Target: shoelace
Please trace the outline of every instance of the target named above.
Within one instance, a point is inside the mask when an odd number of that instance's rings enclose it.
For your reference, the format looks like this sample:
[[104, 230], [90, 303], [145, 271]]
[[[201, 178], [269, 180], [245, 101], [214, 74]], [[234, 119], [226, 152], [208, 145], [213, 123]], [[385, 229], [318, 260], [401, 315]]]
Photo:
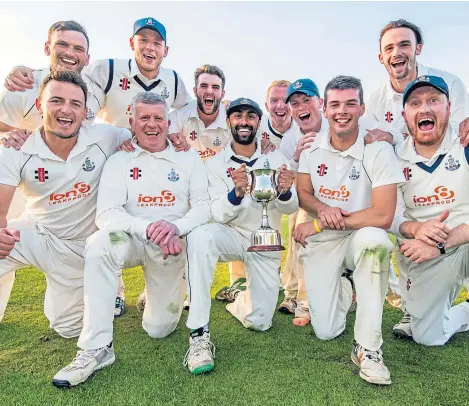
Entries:
[[85, 367], [88, 363], [92, 361], [97, 351], [95, 350], [81, 350], [79, 351], [78, 351], [77, 355], [70, 365], [76, 366], [79, 367]]
[[410, 314], [406, 312], [403, 317], [401, 321], [401, 323], [409, 323], [411, 322], [411, 318]]
[[372, 351], [364, 350], [364, 356], [369, 359], [378, 363], [382, 362], [383, 360], [381, 351]]
[[199, 338], [194, 340], [191, 344], [185, 355], [183, 362], [184, 367], [188, 365], [188, 359], [190, 355], [197, 357], [201, 352], [205, 351], [209, 351], [213, 358], [215, 358], [215, 352], [216, 348], [214, 344], [208, 339], [203, 338]]

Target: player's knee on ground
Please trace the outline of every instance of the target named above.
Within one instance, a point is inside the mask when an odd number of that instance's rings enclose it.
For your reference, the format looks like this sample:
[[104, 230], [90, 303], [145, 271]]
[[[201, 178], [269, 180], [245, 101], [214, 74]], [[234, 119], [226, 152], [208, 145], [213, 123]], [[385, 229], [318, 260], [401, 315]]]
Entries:
[[340, 332], [336, 330], [338, 329], [329, 323], [318, 323], [317, 321], [311, 320], [311, 324], [313, 328], [315, 334], [318, 339], [326, 341], [331, 340], [335, 338], [340, 335], [343, 330], [342, 328]]
[[124, 249], [124, 244], [131, 238], [128, 234], [121, 230], [99, 230], [87, 239], [87, 241], [84, 256], [86, 261], [93, 261], [106, 259], [108, 261], [115, 267], [123, 267], [126, 257], [127, 249]]
[[142, 322], [142, 325], [145, 331], [147, 332], [150, 337], [155, 338], [164, 338], [168, 336], [170, 334], [176, 329], [178, 322], [179, 321], [173, 321], [175, 322], [153, 325], [147, 324], [149, 323]]
[[74, 323], [73, 325], [67, 326], [61, 325], [56, 322], [57, 321], [51, 320], [50, 323], [50, 327], [55, 331], [62, 337], [67, 339], [74, 338], [78, 337], [80, 335], [83, 325], [82, 320], [78, 323]]
[[427, 346], [441, 346], [445, 344], [449, 339], [442, 330], [440, 334], [436, 333], [434, 327], [432, 327], [433, 323], [429, 323], [427, 320], [423, 320], [417, 321], [412, 320], [411, 325], [412, 333], [412, 337], [415, 342]]
[[[351, 247], [355, 253], [355, 263], [363, 255], [374, 255], [379, 262], [386, 263], [386, 266], [389, 262], [389, 258], [391, 254], [393, 246], [385, 230], [373, 227], [366, 227], [357, 231], [356, 233]], [[379, 268], [382, 270], [387, 269], [384, 267]]]

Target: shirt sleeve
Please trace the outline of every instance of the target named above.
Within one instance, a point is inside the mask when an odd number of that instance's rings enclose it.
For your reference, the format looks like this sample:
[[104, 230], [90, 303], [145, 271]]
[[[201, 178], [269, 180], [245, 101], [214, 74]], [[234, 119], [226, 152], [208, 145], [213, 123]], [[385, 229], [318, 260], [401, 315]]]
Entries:
[[398, 183], [405, 182], [405, 178], [401, 169], [401, 165], [391, 145], [383, 141], [378, 141], [374, 143], [367, 145], [364, 157], [364, 167], [371, 181], [373, 189], [381, 186]]
[[205, 163], [207, 171], [209, 185], [208, 189], [210, 198], [210, 211], [214, 221], [220, 223], [227, 223], [237, 217], [242, 207], [242, 199], [235, 196], [234, 189], [230, 190], [228, 186], [224, 181], [222, 177], [225, 173], [223, 170], [217, 170], [217, 166], [216, 158], [210, 158]]
[[125, 178], [126, 165], [119, 155], [115, 155], [106, 162], [103, 170], [98, 191], [98, 196], [96, 220], [97, 226], [101, 229], [113, 229], [122, 230], [126, 233], [136, 235], [143, 239], [147, 238], [146, 231], [147, 227], [151, 222], [131, 215], [124, 208], [127, 202], [127, 186], [124, 180]]
[[0, 121], [12, 127], [19, 128], [22, 122], [24, 114], [23, 100], [25, 92], [13, 92], [9, 91], [5, 88], [3, 88], [0, 97]]
[[399, 185], [397, 189], [397, 199], [396, 210], [394, 218], [391, 227], [388, 231], [389, 232], [400, 238], [404, 238], [400, 232], [400, 227], [404, 222], [409, 221], [405, 217], [405, 202], [401, 185]]
[[85, 74], [96, 84], [104, 91], [108, 83], [109, 79], [109, 59], [105, 59], [103, 60], [98, 60], [88, 65], [83, 69], [83, 73]]
[[21, 182], [21, 166], [22, 168], [21, 157], [22, 153], [11, 148], [0, 147], [0, 184], [2, 184], [17, 187]]
[[203, 162], [195, 151], [193, 151], [195, 154], [194, 159], [194, 164], [191, 170], [189, 198], [190, 200], [190, 210], [181, 218], [173, 221], [173, 224], [177, 226], [180, 232], [180, 236], [186, 235], [198, 226], [208, 223], [211, 219], [210, 208], [210, 201], [208, 191], [208, 181], [206, 169]]
[[451, 121], [455, 121], [459, 124], [461, 122], [465, 119], [469, 117], [469, 95], [462, 81], [458, 77], [453, 83], [450, 90], [451, 112]]
[[308, 159], [307, 159], [309, 155], [308, 150], [305, 150], [301, 153], [297, 171], [300, 173], [305, 173], [310, 174], [310, 170], [308, 162]]
[[172, 134], [180, 132], [182, 132], [183, 128], [179, 120], [181, 113], [177, 110], [172, 110], [169, 114], [168, 118], [171, 123], [168, 130], [168, 134]]
[[175, 99], [171, 107], [174, 109], [178, 109], [184, 106], [190, 102], [191, 101], [191, 97], [187, 90], [183, 81], [179, 74], [177, 74], [178, 78], [178, 83], [177, 94]]

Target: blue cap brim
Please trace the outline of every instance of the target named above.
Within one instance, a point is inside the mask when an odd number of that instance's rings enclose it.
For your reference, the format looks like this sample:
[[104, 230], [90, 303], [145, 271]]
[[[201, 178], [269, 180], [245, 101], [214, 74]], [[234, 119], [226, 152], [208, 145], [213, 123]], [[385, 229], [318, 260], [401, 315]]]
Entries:
[[421, 87], [428, 86], [433, 88], [439, 91], [444, 94], [449, 98], [449, 94], [448, 89], [445, 89], [433, 83], [424, 81], [420, 81], [413, 84], [405, 93], [403, 99], [403, 106], [405, 106], [405, 104], [412, 92], [417, 89]]

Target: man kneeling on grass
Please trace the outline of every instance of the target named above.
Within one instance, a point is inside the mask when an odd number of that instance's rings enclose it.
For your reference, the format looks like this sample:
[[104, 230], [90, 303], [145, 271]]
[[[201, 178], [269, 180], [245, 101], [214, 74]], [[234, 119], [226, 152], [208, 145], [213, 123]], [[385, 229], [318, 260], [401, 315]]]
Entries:
[[217, 261], [243, 261], [247, 275], [247, 285], [237, 280], [226, 293], [227, 310], [247, 328], [264, 332], [271, 327], [279, 292], [279, 284], [280, 252], [247, 252], [247, 248], [251, 245], [251, 232], [259, 228], [261, 221], [262, 206], [252, 200], [246, 191], [248, 184], [248, 169], [270, 168], [279, 170], [278, 189], [281, 193], [276, 201], [269, 204], [268, 211], [269, 220], [273, 228], [280, 229], [282, 214], [291, 214], [298, 209], [298, 200], [293, 185], [294, 173], [286, 168], [287, 158], [277, 150], [266, 155], [261, 152], [261, 141], [257, 139], [256, 135], [263, 112], [253, 100], [240, 98], [232, 102], [227, 110], [227, 123], [233, 136], [233, 141], [218, 154], [206, 161], [207, 172], [209, 180], [210, 208], [215, 223], [206, 225], [195, 230], [187, 238], [189, 262], [187, 278], [190, 291], [191, 303], [187, 324], [191, 331], [189, 340], [190, 344], [185, 360], [192, 374], [198, 374], [210, 371], [214, 366], [214, 347], [210, 340], [208, 325], [211, 305], [210, 291]]
[[403, 115], [411, 136], [402, 144], [396, 147], [407, 182], [400, 185], [399, 190], [403, 205], [395, 219], [393, 229], [398, 238], [400, 250], [397, 254], [403, 303], [406, 312], [401, 322], [393, 328], [394, 335], [408, 338], [425, 345], [444, 345], [455, 333], [469, 330], [469, 302], [464, 302], [452, 308], [452, 304], [459, 294], [464, 279], [469, 278], [469, 206], [467, 189], [469, 182], [469, 147], [463, 147], [458, 139], [457, 130], [449, 121], [451, 111], [449, 87], [441, 77], [427, 75], [419, 77], [408, 85], [403, 96], [404, 110]]
[[131, 128], [134, 138], [132, 153], [118, 152], [111, 157], [104, 168], [99, 190], [96, 223], [101, 230], [92, 235], [87, 241], [85, 253], [84, 312], [84, 326], [78, 342], [80, 350], [72, 363], [57, 373], [53, 380], [54, 385], [60, 387], [71, 387], [85, 381], [93, 372], [111, 364], [116, 360], [112, 343], [115, 294], [122, 268], [142, 265], [145, 277], [147, 301], [143, 315], [142, 327], [153, 338], [164, 338], [176, 328], [182, 311], [185, 292], [184, 272], [186, 266], [185, 241], [181, 238], [197, 227], [210, 221], [207, 177], [204, 165], [196, 151], [176, 152], [166, 138], [169, 125], [167, 107], [163, 98], [153, 93], [140, 93], [133, 100], [131, 106]]
[[297, 185], [301, 207], [315, 217], [314, 221], [301, 224], [295, 229], [294, 238], [303, 246], [298, 253], [304, 263], [305, 283], [311, 318], [311, 323], [317, 337], [324, 340], [332, 339], [340, 335], [346, 328], [346, 316], [352, 302], [353, 287], [350, 279], [341, 277], [344, 266], [352, 271], [356, 290], [357, 308], [355, 327], [355, 341], [352, 351], [352, 360], [360, 369], [360, 376], [366, 381], [376, 384], [391, 384], [390, 374], [383, 361], [381, 346], [383, 341], [381, 330], [383, 304], [388, 286], [389, 258], [392, 246], [385, 229], [391, 226], [396, 207], [397, 185], [405, 179], [398, 167], [398, 161], [390, 144], [381, 141], [365, 145], [366, 129], [359, 126], [358, 121], [365, 111], [361, 82], [354, 77], [340, 76], [330, 81], [326, 87], [324, 101], [324, 112], [331, 129], [319, 133], [313, 145], [302, 152], [298, 172]]

